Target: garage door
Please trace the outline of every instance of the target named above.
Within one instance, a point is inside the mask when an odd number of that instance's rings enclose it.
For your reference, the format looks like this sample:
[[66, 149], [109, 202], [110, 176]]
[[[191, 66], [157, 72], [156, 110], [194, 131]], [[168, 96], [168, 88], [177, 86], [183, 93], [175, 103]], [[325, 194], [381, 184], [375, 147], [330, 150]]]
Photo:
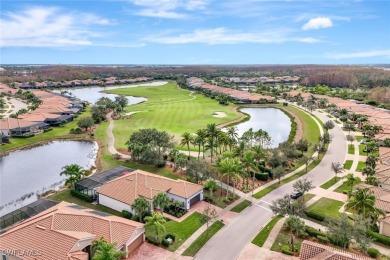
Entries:
[[143, 234], [141, 234], [138, 238], [133, 241], [128, 247], [128, 253], [130, 253], [139, 247], [143, 242]]
[[200, 194], [197, 195], [191, 199], [190, 200], [190, 207], [194, 205], [195, 204], [200, 201]]

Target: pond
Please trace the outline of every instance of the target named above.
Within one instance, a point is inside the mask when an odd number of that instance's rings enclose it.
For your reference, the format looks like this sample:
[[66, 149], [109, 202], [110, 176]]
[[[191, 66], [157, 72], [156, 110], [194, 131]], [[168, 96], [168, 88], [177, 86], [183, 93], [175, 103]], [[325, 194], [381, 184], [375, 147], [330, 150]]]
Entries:
[[[71, 88], [56, 90], [53, 92], [59, 93], [64, 90], [69, 92], [75, 97], [81, 99], [79, 100], [87, 101], [92, 104], [93, 104], [98, 100], [103, 97], [107, 97], [114, 100], [117, 95], [113, 94], [104, 93], [100, 91], [115, 89], [124, 88], [130, 88], [142, 86], [159, 86], [164, 85], [168, 82], [162, 81], [152, 82], [139, 84], [127, 85], [122, 85], [103, 87], [91, 87], [75, 88]], [[139, 97], [127, 96], [128, 101], [128, 105], [132, 105], [147, 101], [147, 99], [143, 97]]]
[[285, 141], [287, 141], [291, 130], [291, 123], [290, 119], [284, 112], [279, 109], [273, 108], [242, 108], [241, 111], [250, 115], [250, 120], [236, 125], [240, 137], [243, 133], [251, 128], [255, 131], [257, 131], [260, 129], [267, 131], [270, 136], [271, 136], [272, 140], [271, 148], [278, 147], [279, 144]]
[[0, 158], [0, 216], [8, 213], [35, 201], [38, 195], [51, 190], [55, 190], [63, 186], [66, 176], [59, 176], [63, 166], [71, 164], [77, 164], [88, 170], [94, 165], [98, 149], [98, 144], [93, 142], [71, 141], [53, 141], [53, 142], [26, 150], [22, 150], [10, 153], [10, 154]]

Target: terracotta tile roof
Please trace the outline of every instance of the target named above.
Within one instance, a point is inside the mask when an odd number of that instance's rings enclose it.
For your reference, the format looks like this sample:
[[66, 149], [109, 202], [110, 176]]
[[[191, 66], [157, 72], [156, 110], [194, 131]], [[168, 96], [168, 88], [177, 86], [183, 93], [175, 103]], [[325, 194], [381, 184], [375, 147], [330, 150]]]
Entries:
[[383, 210], [387, 212], [390, 212], [390, 190], [379, 187], [374, 186], [362, 183], [362, 184], [357, 185], [357, 187], [364, 188], [366, 188], [372, 191], [376, 198], [375, 205], [375, 207]]
[[42, 212], [12, 228], [0, 236], [0, 250], [32, 250], [43, 253], [39, 256], [24, 256], [23, 259], [31, 260], [40, 259], [44, 260], [49, 259], [85, 259], [78, 246], [80, 240], [91, 242], [96, 238], [103, 237], [111, 243], [116, 243], [118, 248], [129, 240], [133, 233], [143, 231], [143, 224], [86, 208], [66, 202], [62, 202]]
[[5, 119], [1, 119], [0, 122], [0, 129], [7, 130], [23, 127], [28, 127], [36, 125], [36, 123], [25, 120], [12, 118], [7, 118]]
[[346, 251], [335, 248], [317, 243], [311, 241], [305, 240], [302, 242], [299, 259], [304, 260], [367, 260], [372, 259], [366, 256], [350, 253]]
[[127, 204], [132, 204], [134, 200], [140, 196], [151, 199], [159, 192], [165, 192], [184, 198], [188, 198], [195, 194], [204, 188], [200, 185], [180, 180], [174, 180], [140, 170], [136, 170], [128, 174], [108, 182], [97, 190], [98, 193], [109, 197]]
[[44, 113], [42, 111], [42, 113], [38, 111], [38, 112], [33, 111], [33, 112], [21, 115], [19, 115], [19, 118], [27, 121], [34, 122], [44, 122], [47, 118], [52, 119], [57, 118], [62, 116], [58, 114]]

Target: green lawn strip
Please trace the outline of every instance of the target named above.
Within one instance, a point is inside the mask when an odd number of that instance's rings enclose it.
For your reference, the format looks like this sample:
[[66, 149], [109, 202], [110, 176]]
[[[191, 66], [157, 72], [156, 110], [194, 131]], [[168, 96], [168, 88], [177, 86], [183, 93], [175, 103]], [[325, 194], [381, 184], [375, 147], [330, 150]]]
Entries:
[[205, 244], [225, 225], [220, 221], [216, 221], [210, 226], [208, 230], [204, 231], [186, 250], [181, 254], [184, 256], [190, 256], [194, 257]]
[[327, 198], [322, 198], [319, 200], [309, 207], [308, 207], [307, 211], [311, 211], [316, 213], [325, 217], [325, 219], [334, 218], [338, 217], [340, 215], [339, 211], [340, 207], [342, 207], [344, 203], [343, 202]]
[[77, 127], [77, 122], [78, 118], [86, 116], [90, 116], [90, 110], [88, 107], [87, 110], [81, 114], [71, 122], [62, 127], [52, 127], [51, 131], [46, 132], [27, 138], [10, 138], [10, 144], [2, 145], [2, 151], [8, 151], [8, 150], [24, 148], [37, 143], [50, 141], [54, 140], [77, 139], [88, 139], [88, 133], [76, 134], [69, 134], [70, 129]]
[[268, 224], [261, 229], [261, 230], [252, 241], [252, 243], [260, 247], [262, 247], [264, 244], [273, 228], [276, 224], [282, 217], [280, 216], [275, 216]]
[[366, 163], [361, 161], [359, 161], [356, 169], [357, 172], [361, 172], [364, 170], [362, 169], [366, 167]]
[[367, 154], [364, 150], [366, 146], [367, 145], [362, 144], [360, 145], [359, 146], [359, 155], [366, 156], [367, 156]]
[[239, 213], [252, 204], [250, 201], [246, 200], [242, 201], [242, 202], [238, 204], [230, 210], [230, 211]]
[[344, 164], [344, 169], [349, 170], [351, 169], [353, 162], [352, 160], [346, 160]]
[[349, 144], [348, 147], [348, 154], [355, 154], [355, 146], [352, 144], [353, 145]]
[[[197, 212], [191, 213], [191, 215], [181, 222], [169, 221], [164, 224], [166, 229], [166, 233], [171, 233], [175, 235], [175, 242], [167, 249], [173, 252], [179, 247], [197, 230], [204, 224], [202, 220], [203, 219], [203, 215]], [[150, 236], [154, 237], [155, 235], [154, 227], [150, 226], [145, 228], [146, 236]]]
[[315, 194], [307, 193], [303, 196], [305, 202], [309, 201], [311, 199], [316, 196]]
[[[284, 245], [288, 245], [290, 248], [291, 250], [291, 243], [290, 245], [291, 239], [291, 237], [289, 233], [285, 231], [282, 230], [277, 236], [273, 244], [270, 249], [271, 251], [282, 252], [282, 248]], [[299, 250], [304, 239], [303, 239], [299, 237], [295, 237], [294, 241], [294, 245], [297, 250]]]
[[340, 193], [347, 193], [351, 191], [351, 186], [348, 185], [347, 182], [343, 182], [343, 184], [333, 191]]
[[359, 142], [364, 139], [366, 138], [363, 136], [355, 136], [356, 140]]
[[49, 196], [48, 199], [49, 199], [57, 201], [68, 201], [66, 202], [72, 203], [88, 208], [95, 210], [104, 212], [112, 215], [121, 216], [121, 213], [117, 211], [102, 205], [96, 205], [85, 201], [75, 197], [70, 194], [70, 189], [64, 189], [66, 190], [59, 191], [54, 194]]
[[271, 185], [261, 190], [253, 195], [254, 198], [259, 199], [266, 195], [275, 189], [285, 184], [297, 179], [298, 178], [304, 175], [311, 170], [317, 166], [320, 162], [323, 156], [323, 154], [318, 161], [318, 159], [317, 159], [311, 164], [308, 166], [308, 170], [306, 173], [306, 169], [303, 170], [289, 177], [282, 180], [281, 179], [280, 185], [277, 183]]
[[328, 189], [335, 184], [342, 178], [340, 177], [334, 177], [332, 178], [325, 183], [320, 186], [320, 187], [324, 189]]
[[[106, 92], [117, 94], [146, 97], [148, 101], [138, 104], [126, 107], [126, 112], [145, 111], [145, 112], [133, 114], [129, 119], [116, 120], [113, 132], [116, 140], [115, 145], [118, 148], [126, 148], [125, 144], [133, 132], [145, 128], [155, 128], [161, 131], [166, 131], [174, 135], [176, 141], [180, 140], [181, 135], [185, 132], [193, 133], [197, 130], [205, 127], [209, 124], [214, 123], [219, 124], [240, 118], [240, 113], [232, 111], [233, 105], [220, 105], [217, 101], [200, 94], [194, 94], [195, 99], [189, 96], [190, 90], [178, 89], [175, 82], [171, 82], [162, 86], [144, 87], [128, 88], [111, 90]], [[214, 112], [224, 112], [227, 117], [218, 118], [213, 116]], [[197, 151], [197, 148], [191, 146], [191, 150]], [[185, 150], [188, 148], [181, 147]]]

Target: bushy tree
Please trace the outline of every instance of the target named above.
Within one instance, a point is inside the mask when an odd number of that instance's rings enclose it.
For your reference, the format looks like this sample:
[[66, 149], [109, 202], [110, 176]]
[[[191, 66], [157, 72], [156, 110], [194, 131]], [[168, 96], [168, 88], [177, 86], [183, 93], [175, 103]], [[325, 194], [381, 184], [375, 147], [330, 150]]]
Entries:
[[296, 216], [289, 216], [286, 220], [284, 224], [284, 227], [290, 232], [291, 238], [292, 252], [295, 252], [295, 248], [294, 247], [295, 243], [294, 242], [295, 237], [300, 235], [301, 234], [305, 231], [305, 224], [303, 220]]
[[310, 142], [304, 139], [301, 139], [296, 145], [297, 150], [301, 151], [302, 155], [303, 153], [308, 151], [309, 147], [311, 144]]
[[273, 171], [272, 170], [273, 176], [274, 178], [278, 179], [278, 184], [280, 185], [281, 178], [285, 175], [286, 175], [286, 173], [283, 167], [281, 166], [276, 167]]
[[94, 253], [92, 259], [93, 260], [118, 260], [125, 256], [126, 253], [123, 251], [118, 251], [115, 244], [107, 242], [104, 238], [99, 238], [101, 239], [94, 240], [92, 244], [92, 249]]
[[206, 181], [205, 186], [204, 184], [205, 189], [208, 189], [210, 193], [210, 198], [214, 197], [213, 196], [213, 192], [218, 188], [218, 186], [217, 182], [213, 179], [210, 179]]
[[120, 106], [121, 110], [122, 112], [125, 106], [126, 108], [127, 103], [128, 105], [128, 100], [126, 96], [122, 95], [118, 95], [120, 96], [116, 96], [115, 99], [115, 103], [116, 103]]
[[187, 162], [186, 167], [186, 172], [187, 176], [194, 180], [197, 184], [198, 182], [208, 179], [210, 176], [211, 172], [209, 168], [209, 164], [205, 161], [198, 160], [194, 159], [192, 159]]
[[77, 124], [80, 128], [84, 128], [86, 132], [90, 127], [92, 127], [94, 124], [94, 119], [92, 117], [86, 116], [87, 117], [82, 117], [78, 119]]
[[301, 178], [303, 179], [298, 179], [293, 185], [294, 190], [302, 193], [302, 199], [304, 202], [304, 194], [314, 188], [313, 184], [313, 180], [310, 180], [306, 178]]
[[332, 120], [328, 120], [330, 121], [325, 122], [324, 127], [328, 130], [330, 130], [334, 128], [335, 126], [334, 122]]
[[135, 199], [131, 205], [130, 205], [132, 209], [138, 217], [141, 222], [141, 218], [142, 214], [143, 213], [149, 209], [149, 204], [147, 200], [143, 197], [139, 197]]
[[206, 232], [208, 235], [209, 224], [213, 221], [218, 217], [218, 214], [215, 208], [210, 205], [208, 205], [204, 210], [202, 213], [203, 213], [203, 220], [207, 227]]
[[273, 212], [278, 215], [284, 216], [288, 215], [299, 216], [303, 216], [306, 209], [305, 204], [300, 200], [295, 200], [297, 201], [292, 200], [288, 194], [281, 198], [273, 201], [270, 207]]

